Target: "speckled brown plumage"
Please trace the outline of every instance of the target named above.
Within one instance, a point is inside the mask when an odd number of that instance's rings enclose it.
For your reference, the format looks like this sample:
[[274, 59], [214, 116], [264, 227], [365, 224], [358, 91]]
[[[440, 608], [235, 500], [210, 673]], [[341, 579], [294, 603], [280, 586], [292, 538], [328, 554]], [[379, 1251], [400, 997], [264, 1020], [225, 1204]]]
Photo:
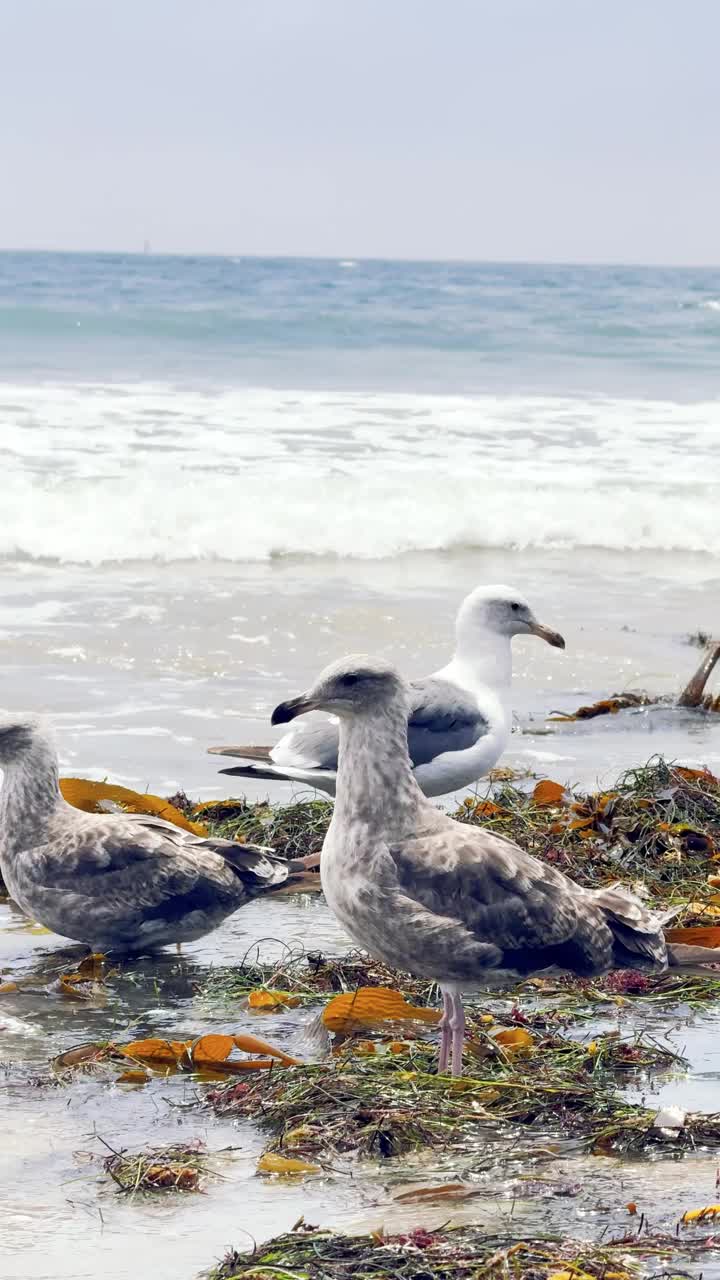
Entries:
[[0, 721], [0, 765], [5, 773], [0, 799], [0, 868], [11, 896], [28, 915], [59, 934], [103, 950], [141, 950], [200, 937], [257, 895], [286, 884], [289, 866], [261, 847], [198, 837], [158, 818], [123, 814], [94, 815], [78, 811], [67, 804], [59, 792], [57, 758], [50, 741], [37, 722]]
[[445, 991], [447, 1023], [454, 1033], [453, 1070], [460, 1070], [462, 1011], [459, 990], [486, 985], [553, 968], [584, 976], [600, 975], [617, 966], [664, 971], [667, 961], [662, 918], [620, 887], [587, 891], [554, 868], [530, 856], [511, 841], [449, 818], [424, 797], [414, 778], [408, 757], [405, 725], [408, 689], [392, 667], [372, 659], [352, 658], [332, 665], [297, 705], [300, 714], [304, 702], [334, 712], [340, 719], [340, 749], [336, 809], [322, 850], [321, 873], [326, 900], [354, 940], [389, 965], [437, 981]]

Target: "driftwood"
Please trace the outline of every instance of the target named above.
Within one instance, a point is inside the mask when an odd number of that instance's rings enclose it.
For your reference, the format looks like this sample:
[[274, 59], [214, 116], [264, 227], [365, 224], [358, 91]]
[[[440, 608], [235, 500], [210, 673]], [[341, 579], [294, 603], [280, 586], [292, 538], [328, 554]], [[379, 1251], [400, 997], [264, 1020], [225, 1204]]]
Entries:
[[677, 705], [681, 707], [692, 708], [702, 707], [707, 710], [720, 711], [720, 695], [705, 694], [705, 690], [708, 680], [720, 658], [720, 643], [712, 642], [707, 647], [702, 662], [678, 698]]

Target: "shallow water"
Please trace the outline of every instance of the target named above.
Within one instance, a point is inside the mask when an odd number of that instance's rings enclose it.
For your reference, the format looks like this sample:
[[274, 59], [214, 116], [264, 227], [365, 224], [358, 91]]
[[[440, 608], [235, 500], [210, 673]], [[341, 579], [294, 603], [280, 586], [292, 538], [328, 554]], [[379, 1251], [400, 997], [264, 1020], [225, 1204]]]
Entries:
[[568, 647], [561, 653], [532, 638], [514, 641], [514, 705], [518, 728], [505, 762], [585, 784], [609, 780], [654, 754], [720, 765], [720, 718], [654, 708], [574, 725], [546, 724], [545, 715], [629, 688], [645, 688], [657, 695], [677, 693], [699, 662], [701, 652], [687, 644], [687, 634], [700, 628], [720, 636], [720, 569], [709, 557], [620, 556], [614, 553], [507, 553], [419, 554], [388, 562], [282, 561], [272, 565], [107, 566], [100, 570], [26, 564], [6, 567], [0, 613], [0, 675], [11, 707], [53, 713], [64, 770], [168, 794], [180, 787], [200, 798], [220, 797], [241, 786], [252, 796], [289, 799], [290, 785], [240, 783], [218, 777], [218, 761], [205, 755], [207, 745], [274, 740], [267, 721], [275, 703], [305, 688], [324, 663], [346, 652], [376, 652], [393, 658], [409, 676], [425, 674], [446, 662], [452, 647], [454, 613], [466, 592], [479, 582], [510, 581], [522, 586], [543, 621], [564, 633]]
[[[183, 950], [123, 963], [102, 1004], [74, 1003], [50, 991], [22, 991], [2, 997], [0, 1102], [3, 1138], [0, 1161], [5, 1191], [0, 1204], [0, 1229], [7, 1280], [83, 1280], [101, 1269], [107, 1280], [153, 1275], [158, 1280], [189, 1279], [226, 1249], [288, 1229], [298, 1218], [342, 1228], [403, 1230], [412, 1226], [468, 1221], [518, 1233], [556, 1229], [587, 1237], [622, 1234], [631, 1224], [625, 1205], [635, 1200], [653, 1229], [672, 1229], [684, 1209], [716, 1201], [717, 1153], [628, 1161], [582, 1154], [577, 1143], [558, 1134], [530, 1129], [498, 1134], [483, 1129], [461, 1154], [421, 1153], [379, 1163], [337, 1159], [331, 1171], [292, 1186], [257, 1176], [254, 1165], [268, 1139], [254, 1122], [221, 1120], [197, 1105], [204, 1087], [182, 1076], [156, 1080], [142, 1088], [82, 1076], [63, 1088], [46, 1084], [48, 1058], [78, 1042], [109, 1037], [187, 1036], [207, 1031], [248, 1030], [302, 1055], [307, 1052], [304, 1028], [316, 1011], [311, 1007], [269, 1016], [252, 1015], [237, 1002], [198, 994], [213, 965], [240, 962], [260, 937], [263, 956], [281, 955], [283, 946], [341, 950], [346, 941], [319, 898], [308, 897], [250, 905], [210, 937]], [[627, 1096], [651, 1107], [671, 1101], [689, 1110], [715, 1110], [720, 1087], [720, 1010], [696, 1012], [688, 1007], [647, 1014], [627, 1005], [610, 1016], [579, 1024], [574, 1033], [583, 1038], [612, 1027], [629, 1036], [642, 1027], [688, 1057], [692, 1067], [629, 1084]], [[108, 1149], [197, 1138], [206, 1141], [212, 1173], [204, 1195], [133, 1197], [119, 1196], [100, 1164]], [[9, 904], [0, 907], [0, 974], [54, 979], [79, 952], [28, 925]], [[412, 1187], [464, 1178], [477, 1185], [478, 1195], [461, 1204], [398, 1205], [393, 1197]], [[703, 1276], [720, 1276], [720, 1263], [703, 1258]], [[533, 1180], [527, 1192], [521, 1179]]]

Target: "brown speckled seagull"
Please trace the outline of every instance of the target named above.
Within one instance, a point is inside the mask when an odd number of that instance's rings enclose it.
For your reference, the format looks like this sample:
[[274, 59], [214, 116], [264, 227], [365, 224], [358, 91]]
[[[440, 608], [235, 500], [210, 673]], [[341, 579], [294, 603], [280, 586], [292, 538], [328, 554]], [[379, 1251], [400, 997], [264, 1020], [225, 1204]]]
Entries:
[[95, 950], [142, 951], [203, 936], [257, 895], [288, 886], [294, 865], [272, 857], [272, 851], [253, 845], [199, 837], [159, 818], [144, 815], [83, 813], [67, 804], [59, 790], [57, 756], [51, 741], [37, 720], [6, 717], [0, 719], [0, 764], [4, 777], [0, 799], [0, 870], [11, 897], [29, 917], [64, 937], [88, 944]]
[[273, 723], [281, 724], [318, 707], [339, 717], [340, 735], [336, 804], [321, 856], [321, 883], [329, 906], [355, 942], [390, 966], [438, 982], [443, 994], [439, 1071], [445, 1072], [450, 1059], [453, 1075], [461, 1075], [465, 1020], [461, 992], [551, 969], [589, 977], [624, 968], [661, 972], [669, 967], [663, 925], [668, 917], [653, 913], [621, 886], [586, 890], [554, 868], [530, 856], [510, 840], [450, 818], [425, 797], [413, 775], [408, 754], [406, 725], [410, 690], [392, 666], [365, 656], [347, 658], [326, 668], [310, 691], [275, 708]]

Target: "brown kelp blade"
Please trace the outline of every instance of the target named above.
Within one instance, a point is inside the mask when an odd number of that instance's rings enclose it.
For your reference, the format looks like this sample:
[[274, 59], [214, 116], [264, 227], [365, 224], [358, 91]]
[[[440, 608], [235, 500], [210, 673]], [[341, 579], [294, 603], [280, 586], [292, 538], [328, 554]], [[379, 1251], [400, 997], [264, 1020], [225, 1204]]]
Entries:
[[66, 802], [80, 810], [91, 813], [107, 812], [102, 805], [115, 804], [121, 809], [134, 814], [158, 817], [184, 830], [200, 836], [207, 836], [208, 832], [204, 824], [189, 821], [182, 812], [167, 800], [147, 793], [140, 793], [118, 785], [72, 777], [60, 779], [60, 789]]

